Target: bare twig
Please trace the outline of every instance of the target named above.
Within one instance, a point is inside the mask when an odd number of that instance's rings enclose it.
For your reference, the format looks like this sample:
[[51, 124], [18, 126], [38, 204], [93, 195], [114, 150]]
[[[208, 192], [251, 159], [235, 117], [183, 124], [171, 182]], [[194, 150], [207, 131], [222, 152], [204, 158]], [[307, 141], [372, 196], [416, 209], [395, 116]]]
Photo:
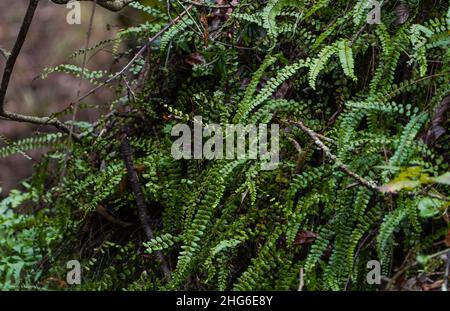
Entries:
[[[70, 127], [58, 120], [54, 118], [50, 117], [39, 117], [24, 115], [6, 111], [2, 111], [4, 112], [0, 112], [0, 115], [4, 120], [27, 123], [39, 125], [48, 125], [53, 126], [59, 130], [66, 133], [70, 135]], [[80, 142], [80, 136], [72, 132], [72, 137], [75, 141]]]
[[358, 31], [352, 39], [350, 43], [350, 46], [352, 46], [357, 38], [358, 38], [363, 31], [367, 25], [368, 24], [364, 24]]
[[[320, 139], [319, 137], [323, 137], [304, 125], [303, 121], [294, 121], [288, 120], [289, 123], [293, 124], [299, 128], [307, 134], [313, 141], [324, 153], [327, 158], [336, 164], [337, 167], [343, 172], [357, 181], [361, 185], [371, 190], [383, 194], [387, 193], [374, 181], [366, 179], [352, 171], [349, 167], [341, 162], [330, 150]], [[401, 192], [404, 194], [409, 196], [413, 196], [422, 195], [441, 200], [445, 201], [449, 201], [449, 198], [437, 194], [421, 191], [416, 192]], [[400, 192], [387, 192], [390, 194], [396, 195], [400, 194]]]
[[316, 133], [318, 138], [327, 142], [331, 143], [335, 145], [337, 145], [337, 142], [332, 139], [325, 136], [319, 133]]
[[[86, 36], [85, 50], [88, 50], [90, 42], [92, 31], [95, 13], [96, 10], [97, 0], [93, 0], [93, 4], [92, 6], [88, 29]], [[83, 54], [82, 67], [82, 69], [80, 77], [79, 82], [77, 93], [77, 97], [79, 97], [80, 93], [81, 93], [82, 85], [85, 74], [86, 69], [87, 57], [88, 53], [87, 52]], [[78, 103], [73, 105], [72, 118], [70, 126], [70, 133], [72, 134], [74, 130], [74, 125], [76, 120], [78, 108], [79, 107]], [[72, 145], [72, 141], [70, 141], [69, 145], [71, 146]]]
[[385, 287], [385, 290], [393, 290], [395, 285], [398, 281], [399, 278], [407, 271], [411, 268], [417, 265], [418, 261], [411, 258], [414, 254], [413, 250], [410, 250], [407, 254], [405, 258], [400, 266], [396, 272], [391, 278], [387, 279], [387, 283]]
[[330, 149], [320, 140], [318, 135], [312, 130], [307, 127], [300, 121], [292, 122], [294, 121], [288, 121], [298, 127], [306, 133], [314, 142], [325, 154], [327, 158], [336, 163], [339, 169], [351, 177], [358, 181], [358, 183], [364, 186], [369, 189], [376, 191], [379, 191], [377, 184], [373, 181], [368, 180], [360, 176], [352, 171], [344, 164], [340, 162], [335, 155], [331, 153]]
[[[71, 138], [74, 131], [75, 124], [78, 110], [79, 106], [79, 102], [78, 102], [71, 107], [73, 107], [71, 120], [70, 127], [70, 132], [69, 139], [68, 143], [66, 147], [66, 153], [64, 158], [64, 162], [61, 173], [61, 177], [64, 177], [66, 173], [68, 160], [69, 158], [70, 152], [73, 148], [73, 141]], [[88, 50], [90, 42], [95, 14], [97, 2], [97, 0], [93, 0], [91, 12], [88, 29], [86, 34], [85, 51]], [[79, 80], [77, 93], [76, 97], [78, 98], [80, 96], [81, 92], [86, 69], [87, 57], [88, 53], [86, 52], [83, 54], [82, 67], [81, 74]]]
[[[356, 260], [358, 259], [359, 255], [363, 248], [366, 243], [369, 239], [373, 233], [373, 231], [371, 231], [364, 239], [359, 245], [353, 257], [353, 261], [352, 267], [355, 267]], [[351, 277], [351, 273], [349, 273], [344, 290], [345, 291], [347, 291], [349, 284], [350, 286]]]
[[[397, 272], [395, 274], [392, 278], [388, 280], [388, 284], [386, 285], [385, 289], [388, 290], [392, 289], [397, 279], [401, 276], [409, 269], [419, 264], [418, 260], [416, 259], [414, 260], [409, 257], [413, 254], [411, 250], [407, 255], [404, 261]], [[448, 248], [430, 255], [426, 256], [428, 260], [447, 254], [450, 254], [450, 248]]]
[[[131, 146], [128, 139], [129, 131], [127, 126], [123, 126], [122, 131], [122, 135], [121, 152], [122, 156], [127, 172], [128, 178], [131, 184], [132, 189], [135, 196], [138, 212], [139, 218], [146, 235], [149, 240], [154, 238], [153, 231], [149, 222], [150, 218], [147, 211], [147, 207], [145, 201], [140, 182], [133, 163], [133, 158]], [[161, 265], [161, 269], [163, 273], [166, 277], [170, 277], [170, 270], [168, 265], [161, 251], [157, 251], [156, 254], [157, 258]]]

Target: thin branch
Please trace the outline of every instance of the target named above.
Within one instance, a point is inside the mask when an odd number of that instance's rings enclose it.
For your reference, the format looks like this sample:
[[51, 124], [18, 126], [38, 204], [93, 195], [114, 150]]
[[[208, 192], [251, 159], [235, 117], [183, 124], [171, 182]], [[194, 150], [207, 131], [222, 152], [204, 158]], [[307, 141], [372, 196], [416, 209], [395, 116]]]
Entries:
[[72, 136], [75, 141], [79, 142], [81, 138], [80, 136], [74, 133], [71, 134], [70, 127], [58, 120], [52, 117], [39, 117], [24, 115], [7, 111], [3, 111], [0, 115], [4, 121], [5, 120], [19, 122], [29, 123], [39, 125], [48, 125], [53, 126], [57, 129], [67, 134]]
[[319, 133], [316, 133], [318, 138], [327, 142], [331, 143], [335, 145], [337, 145], [337, 142], [332, 139], [325, 136]]
[[[127, 126], [122, 126], [122, 132], [121, 153], [127, 172], [128, 178], [131, 184], [132, 189], [135, 196], [138, 211], [138, 215], [142, 226], [148, 239], [150, 240], [154, 238], [153, 231], [149, 222], [150, 218], [148, 214], [144, 196], [139, 179], [134, 166], [133, 161], [132, 149], [128, 139], [129, 131]], [[170, 270], [168, 265], [161, 251], [157, 251], [156, 254], [157, 258], [161, 265], [161, 269], [163, 273], [166, 277], [170, 277]]]
[[[343, 172], [357, 181], [361, 185], [371, 190], [382, 194], [386, 194], [378, 184], [374, 181], [366, 179], [354, 172], [346, 165], [341, 162], [319, 138], [322, 135], [320, 135], [309, 128], [301, 121], [294, 121], [288, 120], [286, 121], [294, 125], [299, 128], [309, 136], [313, 141], [324, 153], [327, 158], [336, 164], [337, 167]], [[409, 196], [413, 196], [422, 195], [441, 200], [445, 201], [449, 201], [449, 198], [439, 195], [432, 193], [420, 191], [418, 192], [401, 192], [405, 194]], [[387, 192], [390, 194], [398, 195], [400, 192]]]
[[379, 190], [377, 185], [374, 181], [370, 181], [360, 176], [352, 171], [344, 164], [339, 161], [335, 155], [331, 153], [330, 149], [320, 140], [318, 134], [304, 125], [303, 122], [299, 121], [294, 122], [292, 121], [288, 121], [298, 127], [307, 134], [313, 141], [325, 154], [327, 158], [336, 163], [340, 170], [356, 180], [360, 184], [371, 190], [377, 191]]
[[368, 24], [364, 24], [358, 31], [352, 39], [349, 45], [352, 46], [357, 38], [358, 38], [363, 31], [367, 25]]
[[[66, 147], [66, 152], [64, 157], [64, 161], [60, 177], [64, 177], [66, 174], [67, 166], [69, 158], [70, 152], [73, 148], [73, 141], [71, 137], [74, 132], [75, 124], [78, 110], [79, 106], [79, 102], [78, 102], [72, 106], [73, 110], [72, 109], [72, 114], [70, 126], [70, 130], [69, 139], [68, 143]], [[92, 0], [92, 5], [88, 28], [86, 35], [86, 39], [85, 46], [84, 50], [87, 51], [89, 47], [90, 43], [97, 3], [97, 0]], [[85, 75], [87, 60], [88, 52], [83, 53], [82, 68], [81, 73], [79, 78], [78, 89], [76, 95], [77, 99], [80, 96], [83, 84], [83, 80]]]
[[[399, 269], [392, 278], [388, 280], [388, 283], [385, 288], [387, 290], [391, 290], [395, 284], [397, 279], [401, 276], [409, 269], [419, 264], [419, 262], [416, 258], [415, 260], [408, 258], [412, 255], [412, 251], [410, 251], [402, 264]], [[426, 256], [428, 260], [448, 254], [450, 254], [450, 248], [448, 248], [441, 251], [439, 251], [433, 254], [429, 255]]]

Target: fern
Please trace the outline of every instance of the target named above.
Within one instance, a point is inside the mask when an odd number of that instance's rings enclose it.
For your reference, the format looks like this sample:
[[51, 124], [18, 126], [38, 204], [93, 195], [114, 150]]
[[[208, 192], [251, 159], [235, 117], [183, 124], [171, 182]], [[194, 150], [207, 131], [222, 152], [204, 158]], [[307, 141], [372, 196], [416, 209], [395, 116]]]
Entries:
[[278, 71], [277, 75], [268, 81], [264, 87], [253, 100], [249, 101], [243, 101], [240, 105], [234, 119], [236, 123], [242, 122], [253, 109], [260, 105], [271, 96], [274, 91], [285, 81], [290, 77], [295, 74], [298, 70], [308, 65], [309, 59], [305, 60], [301, 60], [293, 64], [284, 67], [282, 70]]
[[178, 242], [178, 238], [177, 237], [173, 237], [171, 234], [167, 233], [157, 237], [143, 244], [146, 248], [146, 252], [150, 254], [156, 251], [163, 250], [168, 248], [172, 246], [177, 242]]
[[352, 50], [350, 46], [349, 47], [350, 42], [347, 40], [342, 40], [337, 43], [337, 45], [338, 53], [341, 64], [345, 74], [350, 77], [354, 80], [358, 80], [357, 79], [354, 73], [354, 63]]
[[[23, 191], [12, 190], [0, 203], [0, 233], [6, 242], [0, 249], [0, 287], [7, 289], [29, 288], [56, 289], [46, 281], [65, 272], [61, 270], [67, 260], [80, 257], [83, 267], [83, 282], [74, 290], [297, 290], [299, 283], [299, 271], [303, 271], [304, 290], [373, 290], [380, 288], [366, 283], [368, 260], [381, 260], [384, 275], [390, 278], [407, 256], [439, 252], [448, 227], [441, 219], [448, 206], [448, 136], [446, 124], [449, 89], [448, 4], [439, 0], [431, 6], [423, 1], [408, 1], [409, 17], [403, 24], [396, 23], [397, 2], [384, 1], [381, 25], [365, 25], [369, 1], [255, 1], [243, 0], [229, 8], [210, 8], [197, 4], [187, 7], [181, 2], [133, 2], [130, 7], [147, 20], [119, 30], [115, 38], [103, 40], [86, 49], [75, 51], [73, 58], [112, 45], [113, 60], [127, 63], [154, 35], [163, 34], [148, 45], [147, 53], [134, 61], [111, 86], [116, 97], [107, 104], [112, 111], [94, 123], [78, 122], [73, 124], [81, 138], [68, 151], [62, 134], [47, 134], [12, 142], [2, 136], [0, 158], [42, 147], [50, 148], [35, 164], [34, 174], [22, 181]], [[171, 153], [173, 127], [181, 123], [193, 127], [197, 116], [202, 116], [204, 126], [279, 124], [280, 163], [275, 170], [261, 169], [261, 159], [174, 159]], [[108, 70], [91, 71], [68, 63], [44, 70], [43, 77], [60, 71], [99, 85], [112, 76]], [[408, 265], [405, 278], [442, 275], [444, 264], [436, 259], [426, 266]], [[131, 185], [123, 157], [124, 131], [130, 145], [135, 177]], [[149, 240], [141, 225], [143, 204], [155, 238]], [[38, 264], [47, 255], [51, 263], [44, 271]], [[294, 126], [291, 121], [300, 121], [316, 134]], [[166, 262], [171, 274], [164, 277], [161, 262]], [[67, 109], [51, 117], [59, 118], [72, 111]], [[182, 12], [184, 16], [172, 25], [170, 21]], [[361, 179], [370, 181], [376, 187], [369, 187]], [[83, 99], [78, 108], [89, 107]], [[430, 194], [443, 200], [429, 199]], [[255, 141], [245, 141], [246, 148]]]
[[391, 248], [393, 244], [393, 235], [394, 231], [398, 226], [402, 220], [406, 217], [407, 211], [402, 208], [398, 208], [389, 214], [385, 216], [384, 220], [380, 227], [380, 231], [377, 240], [377, 246], [378, 250], [379, 258], [381, 258], [382, 265], [385, 266], [389, 263], [390, 259], [390, 255]]
[[170, 28], [162, 37], [160, 43], [159, 47], [161, 51], [165, 51], [172, 39], [174, 38], [180, 33], [184, 31], [193, 24], [193, 22], [188, 15], [185, 17], [181, 18], [181, 20]]
[[316, 58], [312, 60], [308, 74], [308, 79], [310, 86], [314, 89], [316, 89], [316, 81], [319, 74], [324, 68], [331, 57], [336, 51], [336, 47], [333, 45], [329, 46], [327, 46], [322, 49]]

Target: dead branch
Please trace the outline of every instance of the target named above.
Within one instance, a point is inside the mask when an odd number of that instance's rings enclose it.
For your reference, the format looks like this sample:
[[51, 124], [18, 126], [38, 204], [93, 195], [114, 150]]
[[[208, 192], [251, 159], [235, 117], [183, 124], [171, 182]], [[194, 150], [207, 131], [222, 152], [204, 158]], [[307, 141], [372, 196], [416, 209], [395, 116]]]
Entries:
[[[148, 214], [144, 196], [138, 176], [134, 166], [133, 161], [132, 149], [128, 139], [129, 131], [127, 126], [122, 126], [122, 132], [121, 153], [126, 169], [127, 173], [136, 201], [139, 219], [147, 237], [150, 240], [154, 238], [153, 230], [150, 224], [150, 217]], [[163, 273], [166, 277], [170, 277], [170, 270], [168, 265], [161, 251], [157, 251], [156, 254], [157, 258], [161, 265], [161, 269]]]
[[351, 177], [355, 179], [358, 183], [371, 190], [379, 191], [379, 188], [375, 182], [366, 179], [360, 176], [352, 171], [344, 164], [339, 161], [335, 155], [331, 153], [330, 149], [319, 139], [319, 135], [312, 130], [307, 127], [300, 121], [292, 122], [294, 121], [288, 121], [298, 127], [307, 134], [313, 141], [325, 154], [325, 156], [335, 163], [339, 168], [342, 171]]
[[126, 222], [116, 218], [110, 214], [108, 210], [103, 206], [102, 205], [98, 205], [96, 209], [97, 214], [98, 214], [108, 221], [108, 222], [121, 226], [125, 228], [130, 226], [134, 224], [130, 222]]

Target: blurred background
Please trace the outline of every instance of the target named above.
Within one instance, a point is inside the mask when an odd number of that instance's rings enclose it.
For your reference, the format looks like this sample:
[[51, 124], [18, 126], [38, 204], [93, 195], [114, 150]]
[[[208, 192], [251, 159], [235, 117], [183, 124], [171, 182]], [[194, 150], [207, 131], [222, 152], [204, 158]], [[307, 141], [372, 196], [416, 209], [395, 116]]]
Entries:
[[[70, 10], [64, 5], [58, 5], [46, 0], [41, 0], [22, 51], [16, 64], [6, 99], [6, 108], [10, 111], [39, 116], [47, 116], [52, 113], [60, 111], [69, 106], [70, 102], [75, 100], [79, 86], [79, 79], [63, 74], [52, 74], [45, 80], [38, 78], [44, 68], [69, 63], [81, 66], [83, 57], [68, 59], [74, 51], [85, 47], [92, 6], [91, 2], [81, 2], [82, 9], [81, 13], [82, 21], [80, 25], [68, 25], [66, 17]], [[0, 0], [0, 47], [8, 51], [12, 49], [28, 4], [28, 0]], [[32, 173], [33, 165], [38, 161], [41, 150], [29, 152], [32, 160], [27, 159], [21, 155], [12, 156], [5, 159], [0, 159], [0, 197], [4, 196], [13, 188], [19, 186], [18, 182]], [[124, 23], [131, 24], [134, 18], [130, 10], [124, 10], [118, 13], [108, 11], [97, 5], [90, 42], [90, 47], [100, 41], [114, 37], [118, 30], [122, 28]], [[35, 135], [40, 132], [54, 131], [51, 127], [38, 127], [27, 124], [0, 120], [0, 135], [11, 141]], [[103, 49], [88, 55], [86, 67], [91, 70], [113, 70], [112, 65], [113, 61], [110, 51]], [[108, 107], [113, 95], [107, 90], [103, 89], [90, 97], [85, 101], [91, 105], [96, 105]], [[78, 113], [78, 119], [93, 121], [99, 116], [97, 110], [85, 110]], [[89, 90], [92, 86], [83, 82], [81, 94]], [[5, 58], [0, 58], [0, 71], [2, 74], [5, 64]], [[0, 147], [5, 145], [5, 141], [0, 138]]]

